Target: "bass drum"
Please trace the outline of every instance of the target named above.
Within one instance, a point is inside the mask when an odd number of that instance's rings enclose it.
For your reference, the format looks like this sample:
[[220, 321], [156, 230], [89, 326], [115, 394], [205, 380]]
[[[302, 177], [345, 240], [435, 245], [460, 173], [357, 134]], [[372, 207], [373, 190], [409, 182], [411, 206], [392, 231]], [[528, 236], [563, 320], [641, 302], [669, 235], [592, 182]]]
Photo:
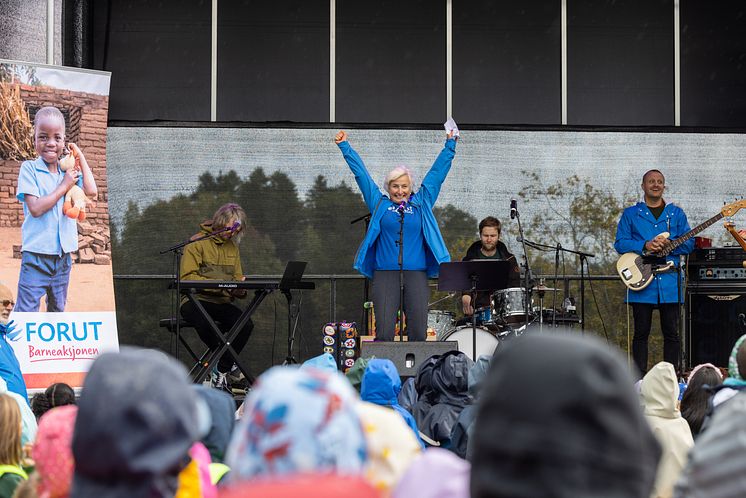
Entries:
[[[466, 325], [455, 328], [437, 339], [440, 341], [457, 341], [459, 351], [465, 354], [474, 361], [473, 354], [473, 331], [471, 325]], [[477, 357], [484, 355], [492, 355], [498, 344], [498, 340], [492, 332], [482, 327], [476, 327], [476, 351]]]

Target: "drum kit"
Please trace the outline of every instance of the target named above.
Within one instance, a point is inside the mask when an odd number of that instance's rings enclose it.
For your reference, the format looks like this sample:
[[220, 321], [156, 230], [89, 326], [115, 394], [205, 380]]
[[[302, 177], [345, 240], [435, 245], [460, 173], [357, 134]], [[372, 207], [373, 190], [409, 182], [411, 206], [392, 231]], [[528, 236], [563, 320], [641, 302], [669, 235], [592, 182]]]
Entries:
[[[581, 322], [576, 312], [573, 298], [564, 299], [562, 309], [544, 308], [544, 293], [559, 290], [547, 287], [542, 284], [532, 289], [539, 296], [539, 305], [535, 306], [532, 298], [529, 306], [526, 305], [527, 293], [524, 287], [515, 287], [498, 290], [491, 294], [490, 306], [475, 309], [476, 327], [473, 331], [471, 323], [458, 325], [453, 312], [432, 309], [428, 313], [428, 328], [433, 330], [438, 341], [457, 341], [461, 351], [471, 358], [475, 349], [477, 357], [481, 355], [491, 355], [501, 341], [512, 340], [525, 334], [542, 333], [557, 327], [571, 327]], [[473, 346], [476, 338], [476, 348]]]

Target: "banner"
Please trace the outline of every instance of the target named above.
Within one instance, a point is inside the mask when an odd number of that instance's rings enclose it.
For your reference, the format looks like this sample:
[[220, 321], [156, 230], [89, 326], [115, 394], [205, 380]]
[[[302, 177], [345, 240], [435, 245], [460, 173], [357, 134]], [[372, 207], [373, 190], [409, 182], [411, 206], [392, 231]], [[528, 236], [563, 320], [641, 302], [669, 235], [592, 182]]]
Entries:
[[[41, 390], [56, 382], [64, 382], [79, 388], [93, 360], [101, 352], [118, 350], [111, 253], [106, 166], [106, 142], [110, 73], [0, 60], [0, 160], [0, 283], [14, 298], [6, 338], [13, 348], [29, 390]], [[67, 194], [46, 210], [28, 207], [35, 200], [43, 199], [65, 180], [67, 166], [77, 171], [75, 181]], [[38, 130], [33, 126], [37, 111], [50, 106], [40, 116]]]

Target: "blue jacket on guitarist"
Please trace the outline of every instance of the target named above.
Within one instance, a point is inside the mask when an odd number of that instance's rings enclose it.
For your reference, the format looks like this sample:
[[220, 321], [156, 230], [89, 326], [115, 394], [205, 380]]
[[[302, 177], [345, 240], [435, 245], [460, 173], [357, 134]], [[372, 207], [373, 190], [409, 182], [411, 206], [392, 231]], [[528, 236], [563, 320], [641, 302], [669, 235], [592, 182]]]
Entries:
[[[619, 222], [614, 246], [617, 252], [621, 254], [632, 252], [643, 255], [645, 244], [666, 231], [670, 234], [669, 239], [675, 239], [688, 232], [690, 228], [686, 215], [682, 209], [674, 204], [666, 204], [657, 220], [645, 202], [640, 202], [625, 209]], [[656, 274], [651, 284], [643, 289], [628, 293], [627, 302], [656, 304], [661, 303], [679, 303], [682, 296], [677, 297], [678, 286], [676, 279], [677, 271], [669, 271]], [[682, 254], [689, 254], [694, 248], [694, 240], [690, 239], [674, 250], [666, 257], [666, 261], [672, 261], [678, 266], [678, 256]], [[680, 290], [683, 296], [683, 282]]]

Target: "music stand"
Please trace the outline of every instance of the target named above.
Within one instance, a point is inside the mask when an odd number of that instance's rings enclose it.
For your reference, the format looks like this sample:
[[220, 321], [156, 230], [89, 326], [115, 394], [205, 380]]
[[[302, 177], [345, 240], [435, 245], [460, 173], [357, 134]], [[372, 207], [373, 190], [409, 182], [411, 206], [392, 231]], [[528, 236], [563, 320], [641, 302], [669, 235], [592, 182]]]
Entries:
[[[292, 352], [295, 336], [295, 327], [293, 323], [294, 314], [292, 304], [292, 289], [314, 289], [316, 285], [311, 282], [302, 282], [302, 277], [308, 262], [296, 261], [288, 261], [281, 279], [279, 283], [278, 288], [287, 299], [288, 313], [287, 355], [283, 365], [293, 364], [297, 363], [296, 359], [293, 357]], [[297, 310], [298, 315], [301, 310]]]
[[[512, 268], [511, 261], [486, 259], [484, 260], [477, 260], [441, 263], [438, 284], [438, 290], [445, 291], [470, 291], [474, 296], [477, 291], [505, 289], [508, 284], [508, 275]], [[476, 313], [472, 313], [472, 335], [473, 357], [476, 362]]]

